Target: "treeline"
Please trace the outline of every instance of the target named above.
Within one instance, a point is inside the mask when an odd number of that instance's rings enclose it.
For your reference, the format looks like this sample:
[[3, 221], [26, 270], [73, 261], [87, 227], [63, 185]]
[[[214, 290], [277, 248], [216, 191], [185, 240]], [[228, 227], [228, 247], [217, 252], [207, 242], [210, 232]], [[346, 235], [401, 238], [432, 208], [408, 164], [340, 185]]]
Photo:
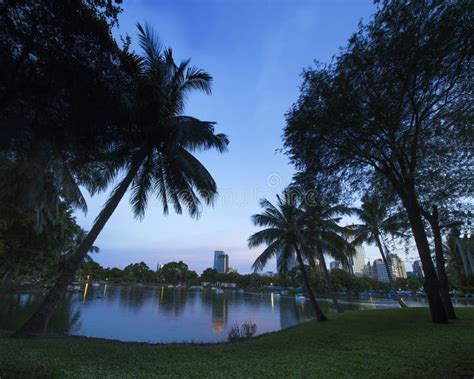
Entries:
[[[246, 274], [240, 274], [236, 272], [220, 273], [210, 268], [205, 269], [200, 276], [194, 271], [188, 269], [188, 265], [181, 261], [168, 263], [162, 266], [159, 271], [153, 271], [143, 262], [128, 265], [123, 270], [118, 268], [105, 268], [96, 262], [90, 261], [83, 264], [78, 274], [80, 280], [106, 281], [114, 284], [132, 283], [192, 286], [206, 284], [213, 285], [222, 285], [226, 283], [234, 283], [238, 288], [261, 289], [265, 286], [277, 286], [287, 288], [299, 288], [302, 282], [301, 273], [296, 267], [285, 274], [261, 275], [256, 273]], [[357, 277], [344, 270], [337, 269], [330, 272], [330, 277], [333, 287], [336, 292], [356, 293], [366, 291], [390, 291], [391, 287], [388, 283], [384, 283], [372, 278]], [[307, 266], [308, 275], [313, 289], [319, 294], [328, 294], [328, 283], [320, 268], [314, 269]], [[422, 287], [422, 280], [418, 278], [411, 278], [407, 279], [396, 279], [397, 290], [410, 290], [415, 292]]]

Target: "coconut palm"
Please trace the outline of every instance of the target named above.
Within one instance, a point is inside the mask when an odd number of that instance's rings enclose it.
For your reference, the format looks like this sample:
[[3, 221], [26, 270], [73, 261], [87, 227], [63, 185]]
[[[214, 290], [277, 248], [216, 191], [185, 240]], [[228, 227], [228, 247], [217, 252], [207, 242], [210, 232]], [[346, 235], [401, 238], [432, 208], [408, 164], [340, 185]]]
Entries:
[[[61, 256], [63, 260], [66, 260], [70, 258], [75, 252], [87, 235], [87, 233], [84, 229], [80, 228], [74, 237], [73, 243], [73, 247], [67, 251]], [[87, 263], [92, 262], [94, 261], [91, 255], [92, 254], [96, 254], [100, 252], [100, 248], [97, 246], [92, 245], [94, 246], [91, 246], [88, 252], [84, 257], [83, 263]]]
[[304, 261], [305, 255], [309, 250], [306, 245], [306, 242], [303, 236], [304, 222], [304, 211], [298, 206], [296, 197], [291, 195], [290, 191], [285, 191], [281, 196], [277, 194], [277, 204], [276, 206], [266, 199], [260, 200], [260, 205], [263, 209], [263, 212], [252, 216], [253, 223], [257, 226], [266, 227], [248, 238], [248, 244], [250, 248], [257, 247], [264, 244], [267, 246], [263, 252], [256, 259], [252, 267], [256, 271], [262, 270], [270, 259], [279, 254], [279, 269], [285, 269], [293, 254], [295, 254], [301, 273], [306, 291], [314, 310], [315, 315], [318, 321], [326, 321], [327, 318], [320, 308], [316, 300], [312, 289], [310, 285]]
[[165, 215], [171, 205], [177, 213], [182, 213], [183, 208], [187, 209], [192, 217], [198, 217], [203, 203], [211, 205], [217, 193], [216, 184], [209, 172], [192, 153], [197, 150], [215, 149], [221, 153], [227, 150], [228, 139], [224, 134], [214, 134], [214, 123], [183, 115], [187, 95], [196, 89], [211, 94], [212, 77], [206, 72], [191, 65], [189, 59], [176, 65], [170, 48], [163, 49], [152, 29], [138, 25], [140, 44], [144, 52], [143, 58], [129, 53], [124, 61], [124, 66], [130, 73], [131, 94], [127, 100], [130, 104], [130, 121], [115, 140], [110, 145], [109, 160], [102, 163], [102, 176], [97, 187], [102, 188], [120, 173], [124, 175], [112, 192], [90, 231], [64, 266], [53, 287], [49, 292], [38, 309], [26, 323], [16, 332], [15, 336], [29, 336], [40, 330], [45, 321], [53, 311], [97, 237], [129, 188], [131, 193], [130, 201], [135, 215], [139, 219], [143, 218], [150, 196], [153, 195], [161, 201]]
[[376, 244], [382, 257], [392, 290], [400, 306], [403, 308], [407, 307], [404, 301], [397, 293], [397, 289], [394, 282], [387, 255], [386, 246], [384, 239], [384, 234], [398, 234], [404, 224], [400, 220], [400, 214], [396, 213], [388, 217], [387, 210], [375, 196], [363, 196], [362, 201], [361, 208], [353, 208], [352, 210], [362, 223], [351, 225], [350, 228], [354, 236], [352, 243], [355, 246], [364, 242], [370, 244]]
[[348, 209], [342, 205], [328, 206], [320, 202], [319, 204], [313, 203], [305, 205], [305, 237], [308, 242], [308, 247], [312, 250], [307, 254], [311, 257], [311, 252], [318, 261], [325, 277], [329, 293], [335, 307], [338, 312], [343, 312], [342, 308], [337, 300], [326, 263], [325, 254], [329, 255], [336, 260], [347, 265], [349, 264], [349, 257], [353, 255], [354, 251], [353, 245], [348, 242], [348, 229], [339, 225], [340, 215], [348, 213]]

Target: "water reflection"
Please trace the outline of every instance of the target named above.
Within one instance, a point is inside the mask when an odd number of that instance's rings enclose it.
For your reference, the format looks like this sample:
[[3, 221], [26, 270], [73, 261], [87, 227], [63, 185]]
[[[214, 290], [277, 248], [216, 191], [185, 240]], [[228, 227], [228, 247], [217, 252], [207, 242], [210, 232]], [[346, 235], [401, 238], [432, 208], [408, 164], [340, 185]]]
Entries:
[[[0, 329], [9, 330], [14, 330], [24, 323], [39, 304], [40, 297], [36, 294], [10, 294], [10, 295], [0, 295]], [[45, 332], [56, 334], [67, 334], [72, 330], [81, 329], [81, 311], [77, 304], [79, 299], [71, 293], [67, 293], [64, 299], [59, 303], [49, 321], [45, 326]]]
[[214, 331], [219, 334], [223, 333], [226, 328], [228, 319], [228, 315], [227, 296], [221, 293], [213, 294], [212, 309], [212, 326]]
[[[115, 339], [127, 341], [160, 342], [216, 342], [225, 340], [231, 326], [235, 323], [241, 324], [247, 321], [257, 324], [257, 334], [274, 331], [293, 326], [312, 318], [312, 311], [308, 302], [298, 301], [292, 296], [281, 296], [276, 293], [241, 293], [237, 291], [228, 291], [217, 293], [206, 289], [196, 291], [158, 286], [120, 286], [89, 283], [81, 293], [68, 293], [64, 300], [60, 302], [47, 327], [47, 332]], [[0, 329], [13, 330], [23, 323], [38, 305], [41, 294], [21, 294], [0, 295]], [[346, 309], [362, 309], [396, 307], [397, 303], [386, 299], [367, 298], [356, 299], [340, 299]], [[320, 299], [321, 306], [326, 313], [332, 311], [332, 302], [328, 299]], [[458, 306], [473, 305], [473, 300], [454, 299], [454, 303]], [[422, 300], [410, 299], [408, 306], [425, 306]]]

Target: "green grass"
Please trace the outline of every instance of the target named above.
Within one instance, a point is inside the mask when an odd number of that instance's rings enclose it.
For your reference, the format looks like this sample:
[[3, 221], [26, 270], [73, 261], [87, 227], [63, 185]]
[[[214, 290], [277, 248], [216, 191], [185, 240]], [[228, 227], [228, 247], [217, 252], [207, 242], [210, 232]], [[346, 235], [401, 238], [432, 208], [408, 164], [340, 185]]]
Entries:
[[411, 309], [355, 311], [339, 315], [331, 314], [331, 321], [324, 323], [311, 322], [280, 332], [266, 335], [244, 342], [216, 345], [152, 345], [79, 338], [53, 338], [29, 340], [14, 340], [0, 337], [0, 378], [21, 377], [148, 377], [152, 376], [173, 377], [234, 377], [238, 378], [291, 377], [305, 378], [312, 377], [364, 377], [402, 378], [411, 377], [447, 378], [462, 375], [474, 375], [474, 309], [456, 309], [461, 319], [446, 325], [437, 325], [430, 323], [427, 309]]

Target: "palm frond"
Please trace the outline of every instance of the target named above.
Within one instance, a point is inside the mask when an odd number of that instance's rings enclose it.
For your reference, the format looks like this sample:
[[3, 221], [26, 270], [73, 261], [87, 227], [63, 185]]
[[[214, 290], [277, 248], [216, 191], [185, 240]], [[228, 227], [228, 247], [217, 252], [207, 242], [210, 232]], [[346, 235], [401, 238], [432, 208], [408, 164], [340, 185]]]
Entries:
[[187, 149], [194, 151], [214, 149], [221, 153], [226, 152], [229, 141], [225, 134], [214, 134], [214, 122], [202, 121], [189, 116], [180, 116], [171, 119], [170, 124], [174, 136], [177, 143]]
[[132, 206], [133, 212], [135, 217], [139, 219], [143, 219], [148, 202], [149, 195], [151, 191], [152, 187], [152, 177], [151, 173], [153, 169], [153, 162], [152, 157], [148, 156], [140, 167], [140, 168], [133, 180], [131, 186], [131, 197], [130, 201]]
[[212, 95], [212, 85], [213, 79], [211, 75], [205, 71], [194, 66], [192, 66], [187, 68], [185, 79], [181, 86], [181, 91], [186, 92], [190, 90], [199, 90], [204, 92], [208, 95]]
[[251, 268], [255, 271], [261, 271], [265, 267], [269, 260], [275, 256], [277, 252], [281, 250], [283, 244], [281, 240], [276, 240], [268, 246], [267, 247], [257, 258], [253, 264]]
[[137, 22], [137, 26], [140, 46], [145, 53], [147, 62], [149, 65], [157, 61], [162, 59], [162, 46], [157, 35], [155, 33], [153, 29], [147, 24], [144, 26]]
[[248, 247], [250, 248], [257, 247], [263, 244], [269, 245], [275, 241], [275, 240], [280, 239], [284, 237], [284, 233], [281, 229], [275, 228], [268, 228], [255, 233], [248, 238]]

